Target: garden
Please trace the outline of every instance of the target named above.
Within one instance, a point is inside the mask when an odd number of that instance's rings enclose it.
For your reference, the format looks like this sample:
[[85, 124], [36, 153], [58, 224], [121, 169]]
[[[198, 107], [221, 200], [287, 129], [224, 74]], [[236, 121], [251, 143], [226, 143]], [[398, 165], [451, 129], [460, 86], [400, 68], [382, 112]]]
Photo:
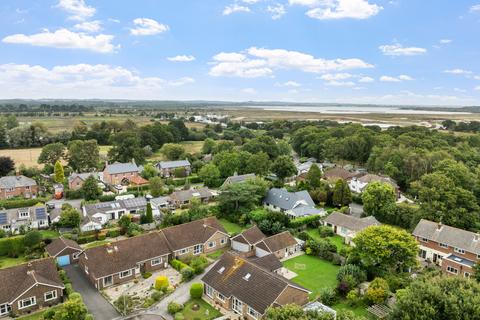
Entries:
[[208, 303], [202, 299], [203, 291], [203, 283], [193, 283], [190, 288], [190, 298], [187, 302], [183, 304], [179, 304], [174, 302], [170, 302], [168, 306], [168, 313], [174, 316], [174, 320], [210, 320], [215, 319], [221, 316], [222, 314]]

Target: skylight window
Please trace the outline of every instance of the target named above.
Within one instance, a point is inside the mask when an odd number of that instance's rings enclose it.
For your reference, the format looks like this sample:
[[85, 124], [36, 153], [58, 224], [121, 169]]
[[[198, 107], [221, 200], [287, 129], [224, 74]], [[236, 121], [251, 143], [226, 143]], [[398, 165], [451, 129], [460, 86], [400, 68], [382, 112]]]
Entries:
[[218, 273], [222, 274], [224, 271], [225, 269], [226, 268], [222, 266], [218, 271]]
[[248, 273], [242, 278], [247, 281], [250, 279], [251, 275], [252, 274]]

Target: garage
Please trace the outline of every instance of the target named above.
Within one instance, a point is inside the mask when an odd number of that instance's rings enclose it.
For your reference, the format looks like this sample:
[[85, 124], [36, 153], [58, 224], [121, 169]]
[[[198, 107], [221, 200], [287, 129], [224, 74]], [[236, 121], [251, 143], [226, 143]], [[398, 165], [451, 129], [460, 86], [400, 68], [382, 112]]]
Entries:
[[58, 264], [60, 267], [68, 265], [70, 265], [70, 256], [68, 255], [63, 255], [65, 256], [60, 256], [56, 259]]

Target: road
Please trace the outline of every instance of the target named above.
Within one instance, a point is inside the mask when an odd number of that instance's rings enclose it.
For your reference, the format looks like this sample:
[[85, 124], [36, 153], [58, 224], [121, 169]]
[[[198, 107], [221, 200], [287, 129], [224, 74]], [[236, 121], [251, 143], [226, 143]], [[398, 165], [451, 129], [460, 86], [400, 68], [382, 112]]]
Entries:
[[111, 320], [120, 316], [119, 314], [113, 307], [98, 291], [85, 276], [78, 265], [69, 265], [64, 267], [65, 270], [72, 283], [73, 289], [79, 293], [80, 293], [87, 308], [96, 320]]

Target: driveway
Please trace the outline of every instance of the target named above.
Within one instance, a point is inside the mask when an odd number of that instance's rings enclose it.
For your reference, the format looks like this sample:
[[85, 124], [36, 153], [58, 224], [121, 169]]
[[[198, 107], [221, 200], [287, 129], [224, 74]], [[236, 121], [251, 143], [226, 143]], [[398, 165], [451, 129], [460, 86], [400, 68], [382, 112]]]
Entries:
[[73, 264], [63, 267], [72, 283], [72, 286], [74, 290], [80, 293], [87, 308], [96, 320], [110, 320], [118, 317], [119, 313], [114, 309], [112, 305], [105, 300], [105, 299], [97, 290], [86, 277], [78, 265]]

